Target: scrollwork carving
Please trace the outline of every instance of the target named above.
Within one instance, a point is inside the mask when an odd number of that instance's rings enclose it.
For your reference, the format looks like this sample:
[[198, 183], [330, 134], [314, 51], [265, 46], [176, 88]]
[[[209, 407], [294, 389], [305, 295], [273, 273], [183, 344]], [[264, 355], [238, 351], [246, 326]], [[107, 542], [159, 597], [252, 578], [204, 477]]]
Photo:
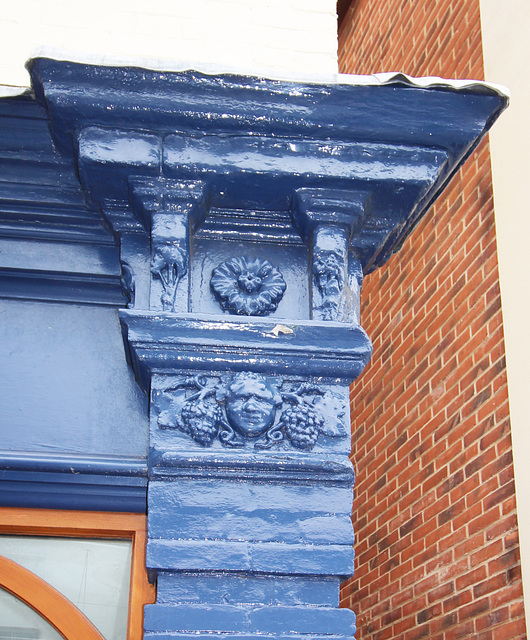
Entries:
[[151, 267], [151, 272], [153, 276], [161, 281], [164, 290], [161, 299], [163, 311], [175, 311], [175, 301], [178, 284], [187, 271], [187, 255], [178, 245], [172, 244], [158, 246], [155, 250], [152, 258]]
[[267, 260], [254, 259], [247, 257], [236, 257], [222, 263], [213, 270], [210, 285], [217, 300], [222, 308], [234, 314], [242, 315], [257, 316], [269, 315], [275, 311], [286, 289], [286, 284], [280, 271]]
[[337, 396], [330, 389], [324, 390], [310, 384], [287, 385], [280, 379], [250, 372], [241, 372], [229, 376], [227, 380], [197, 376], [184, 378], [166, 392], [179, 392], [168, 409], [160, 413], [158, 423], [161, 428], [176, 428], [187, 434], [201, 446], [210, 447], [217, 439], [224, 447], [241, 448], [253, 443], [255, 449], [268, 449], [282, 442], [286, 445], [302, 451], [311, 451], [322, 434], [328, 437], [346, 437], [347, 431], [343, 418], [345, 413]]

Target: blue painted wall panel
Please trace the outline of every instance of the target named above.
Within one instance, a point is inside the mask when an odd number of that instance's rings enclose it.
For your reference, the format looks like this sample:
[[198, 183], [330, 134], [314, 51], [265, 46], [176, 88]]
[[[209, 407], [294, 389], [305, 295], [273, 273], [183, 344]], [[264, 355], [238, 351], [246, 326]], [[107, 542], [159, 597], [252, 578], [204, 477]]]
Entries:
[[147, 449], [147, 399], [138, 387], [124, 357], [124, 350], [115, 309], [83, 306], [10, 301], [0, 301], [0, 360], [3, 364], [0, 397], [2, 412], [0, 419], [0, 451], [23, 450], [53, 454], [66, 452], [112, 456], [145, 456]]

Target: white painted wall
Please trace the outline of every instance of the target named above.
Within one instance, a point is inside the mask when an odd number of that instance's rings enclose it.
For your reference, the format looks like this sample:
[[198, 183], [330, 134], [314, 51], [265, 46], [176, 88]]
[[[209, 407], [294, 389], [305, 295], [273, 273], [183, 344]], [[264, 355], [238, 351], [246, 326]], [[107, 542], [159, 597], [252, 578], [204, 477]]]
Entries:
[[76, 0], [5, 0], [0, 13], [0, 84], [26, 86], [30, 82], [23, 63], [35, 53], [54, 54], [74, 60], [106, 64], [123, 62], [158, 68], [192, 68], [234, 71], [278, 77], [318, 76], [337, 73], [337, 47], [336, 0], [149, 0], [93, 0], [89, 3]]
[[510, 89], [512, 97], [510, 106], [490, 132], [497, 239], [507, 361], [508, 385], [516, 482], [516, 492], [526, 610], [530, 618], [530, 325], [530, 193], [530, 80], [528, 72], [530, 64], [530, 3], [526, 0], [480, 0], [486, 80], [504, 84]]

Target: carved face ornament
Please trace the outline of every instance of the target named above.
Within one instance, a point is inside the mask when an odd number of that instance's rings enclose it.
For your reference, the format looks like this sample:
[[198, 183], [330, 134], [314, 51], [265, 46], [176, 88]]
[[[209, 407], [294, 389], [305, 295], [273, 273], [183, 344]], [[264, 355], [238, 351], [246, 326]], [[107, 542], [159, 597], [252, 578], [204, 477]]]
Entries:
[[161, 428], [177, 428], [186, 433], [201, 446], [210, 447], [218, 439], [223, 446], [235, 448], [244, 447], [246, 442], [253, 441], [254, 449], [267, 449], [287, 439], [294, 448], [305, 451], [312, 450], [321, 434], [331, 437], [346, 437], [349, 433], [343, 422], [345, 404], [329, 391], [323, 391], [316, 385], [304, 383], [282, 390], [284, 383], [281, 378], [265, 376], [255, 372], [240, 372], [223, 380], [200, 375], [182, 379], [168, 391], [187, 390], [192, 392], [178, 395], [166, 410], [160, 413], [158, 421]]
[[227, 420], [232, 428], [241, 435], [247, 437], [258, 437], [267, 431], [274, 424], [277, 407], [283, 402], [277, 387], [264, 377], [258, 374], [237, 374], [225, 389], [225, 404]]

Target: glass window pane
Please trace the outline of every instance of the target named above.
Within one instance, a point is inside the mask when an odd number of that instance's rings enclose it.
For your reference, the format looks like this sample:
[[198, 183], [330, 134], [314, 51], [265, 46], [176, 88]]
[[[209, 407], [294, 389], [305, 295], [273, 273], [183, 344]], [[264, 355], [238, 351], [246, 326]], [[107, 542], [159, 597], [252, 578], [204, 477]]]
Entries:
[[14, 536], [0, 536], [0, 554], [14, 561], [33, 572], [54, 587], [81, 610], [107, 640], [122, 640], [126, 639], [130, 576], [130, 569], [132, 544], [130, 540], [115, 540]]
[[32, 609], [23, 602], [0, 587], [0, 640], [63, 640], [63, 638], [54, 628]]

